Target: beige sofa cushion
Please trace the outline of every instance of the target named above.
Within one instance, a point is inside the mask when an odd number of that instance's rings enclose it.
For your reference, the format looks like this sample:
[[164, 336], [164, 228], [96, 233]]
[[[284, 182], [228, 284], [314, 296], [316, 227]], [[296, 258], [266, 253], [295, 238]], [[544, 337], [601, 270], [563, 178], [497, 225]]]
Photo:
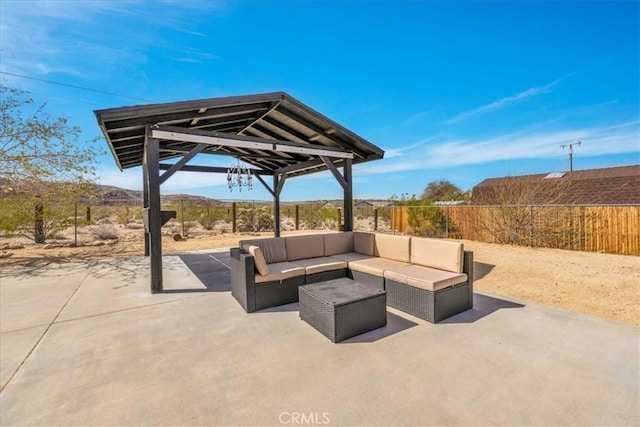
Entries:
[[347, 262], [331, 257], [322, 257], [318, 258], [313, 258], [303, 259], [292, 261], [292, 263], [300, 266], [305, 268], [306, 274], [311, 274], [323, 272], [343, 269], [347, 269]]
[[365, 259], [349, 262], [349, 269], [369, 274], [380, 277], [384, 277], [383, 274], [385, 270], [390, 269], [398, 268], [410, 265], [410, 264], [386, 258], [374, 257]]
[[425, 238], [418, 238], [414, 237], [411, 241], [411, 263], [456, 273], [462, 273], [464, 260], [464, 247], [463, 243], [439, 239]]
[[255, 275], [255, 282], [257, 284], [275, 281], [281, 281], [288, 278], [299, 276], [303, 276], [305, 273], [305, 268], [289, 262], [281, 262], [279, 263], [274, 263], [268, 264], [269, 273], [265, 275]]
[[406, 263], [410, 263], [410, 248], [411, 236], [376, 234], [375, 237], [375, 256], [389, 259]]
[[323, 235], [324, 241], [324, 256], [331, 256], [336, 254], [349, 253], [354, 251], [354, 241], [353, 232], [344, 232], [342, 233], [331, 233]]
[[354, 247], [353, 251], [370, 256], [375, 256], [375, 233], [359, 232], [353, 232]]
[[467, 275], [416, 265], [410, 265], [400, 268], [388, 269], [384, 271], [384, 278], [407, 285], [431, 291], [435, 291], [449, 287], [458, 284], [465, 283], [468, 279]]
[[318, 234], [314, 235], [294, 236], [284, 238], [285, 242], [288, 261], [310, 258], [323, 257], [324, 255], [324, 239], [322, 234]]
[[287, 262], [287, 253], [284, 238], [278, 237], [280, 238], [257, 239], [240, 241], [241, 248], [245, 244], [256, 245], [260, 248], [267, 264], [282, 262]]
[[333, 258], [344, 261], [348, 263], [350, 263], [354, 261], [357, 261], [366, 259], [375, 258], [374, 257], [364, 254], [356, 252], [350, 252], [348, 253], [336, 254], [331, 256], [331, 258]]
[[261, 275], [265, 275], [269, 273], [269, 269], [265, 259], [261, 250], [258, 246], [246, 244], [241, 247], [246, 252], [247, 252], [254, 257], [254, 262], [255, 268]]

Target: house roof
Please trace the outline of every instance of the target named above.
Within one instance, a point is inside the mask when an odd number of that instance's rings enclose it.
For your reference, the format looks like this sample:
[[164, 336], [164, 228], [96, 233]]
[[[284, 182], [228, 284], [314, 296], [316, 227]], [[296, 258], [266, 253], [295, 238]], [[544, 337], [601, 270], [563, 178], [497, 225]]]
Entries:
[[[354, 164], [383, 158], [384, 151], [341, 125], [312, 109], [284, 92], [270, 93], [133, 106], [93, 111], [119, 168], [124, 169], [142, 165], [145, 139], [151, 131], [160, 142], [160, 160], [184, 156], [199, 145], [202, 153], [232, 156], [252, 166], [258, 173], [271, 174], [276, 172], [297, 175], [328, 169], [327, 158], [338, 168], [349, 157]], [[215, 144], [222, 140], [227, 144]]]
[[567, 204], [575, 205], [606, 204], [640, 204], [640, 165], [583, 170], [561, 173], [528, 175], [486, 179], [474, 187], [472, 193], [472, 202], [476, 204], [489, 204], [505, 202], [507, 198], [504, 193], [510, 192], [522, 194], [528, 191], [529, 200], [525, 203], [562, 205]]

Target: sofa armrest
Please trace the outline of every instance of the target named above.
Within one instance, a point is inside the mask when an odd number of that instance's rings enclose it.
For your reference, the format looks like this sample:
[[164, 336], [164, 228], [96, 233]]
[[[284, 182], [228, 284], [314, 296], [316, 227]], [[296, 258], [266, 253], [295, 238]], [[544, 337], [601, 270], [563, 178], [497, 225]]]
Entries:
[[473, 252], [465, 250], [464, 252], [463, 269], [463, 273], [467, 273], [470, 290], [470, 292], [473, 293], [473, 282], [474, 278], [473, 275], [474, 265], [473, 256]]
[[247, 313], [255, 311], [255, 274], [254, 257], [240, 248], [231, 248], [230, 252], [231, 258], [231, 291], [232, 295]]

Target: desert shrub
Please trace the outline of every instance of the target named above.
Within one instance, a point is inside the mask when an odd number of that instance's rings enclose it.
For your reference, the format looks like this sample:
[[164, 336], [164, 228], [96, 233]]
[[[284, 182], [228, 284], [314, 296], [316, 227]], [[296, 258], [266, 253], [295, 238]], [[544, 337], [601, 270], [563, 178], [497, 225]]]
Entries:
[[323, 207], [318, 205], [300, 205], [299, 211], [300, 229], [318, 229], [322, 227], [323, 221]]
[[108, 224], [99, 224], [91, 228], [91, 233], [95, 239], [100, 240], [114, 240], [118, 239], [118, 234], [117, 230], [114, 225]]
[[200, 220], [200, 222], [201, 226], [206, 230], [210, 231], [214, 229], [216, 225], [217, 221], [215, 219], [211, 218], [204, 218]]
[[223, 220], [218, 220], [213, 227], [214, 232], [218, 234], [232, 233], [232, 225], [229, 223]]
[[409, 228], [407, 232], [416, 236], [435, 237], [446, 237], [447, 229], [451, 230], [454, 228], [453, 224], [448, 224], [447, 219], [440, 208], [427, 199], [417, 199], [415, 195], [410, 197], [405, 193], [399, 199], [393, 196], [394, 204], [407, 207], [408, 222]]
[[38, 243], [43, 243], [58, 232], [73, 224], [73, 206], [65, 200], [57, 199], [53, 197], [23, 198], [7, 198], [3, 200], [3, 208], [0, 217], [0, 228], [4, 231], [17, 234]]
[[281, 230], [284, 231], [290, 231], [295, 230], [295, 219], [290, 217], [285, 217], [281, 219]]
[[115, 212], [115, 216], [117, 219], [117, 223], [124, 225], [126, 225], [129, 223], [138, 219], [142, 219], [143, 214], [142, 213], [142, 209], [136, 207], [122, 206], [117, 208]]
[[322, 210], [322, 221], [321, 228], [338, 229], [338, 225], [342, 222], [340, 211], [336, 208], [326, 208]]
[[273, 231], [273, 223], [274, 219], [271, 210], [267, 205], [259, 208], [239, 208], [237, 212], [237, 230], [240, 232], [248, 232]]
[[219, 206], [215, 205], [213, 206], [207, 206], [201, 209], [198, 214], [198, 221], [203, 228], [207, 230], [216, 230], [217, 227], [220, 221], [227, 222], [231, 222], [231, 207], [225, 206]]

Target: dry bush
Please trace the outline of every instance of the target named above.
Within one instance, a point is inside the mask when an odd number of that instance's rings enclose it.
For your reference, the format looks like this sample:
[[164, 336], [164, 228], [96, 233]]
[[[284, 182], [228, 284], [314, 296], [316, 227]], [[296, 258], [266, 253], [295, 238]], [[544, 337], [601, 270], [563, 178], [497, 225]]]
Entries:
[[569, 182], [558, 178], [544, 179], [534, 175], [529, 176], [501, 178], [499, 182], [474, 189], [473, 202], [477, 205], [487, 205], [477, 220], [478, 229], [492, 236], [496, 243], [524, 245], [532, 244], [533, 233], [540, 231], [534, 229], [535, 222], [547, 222], [550, 218], [545, 215], [553, 215], [555, 210], [539, 210], [534, 212], [534, 205], [556, 205], [563, 197], [567, 191]]
[[118, 232], [114, 225], [108, 224], [99, 224], [91, 228], [91, 233], [95, 239], [100, 240], [118, 240]]
[[229, 222], [222, 220], [218, 220], [213, 227], [213, 231], [217, 234], [228, 234], [232, 233], [232, 226]]

